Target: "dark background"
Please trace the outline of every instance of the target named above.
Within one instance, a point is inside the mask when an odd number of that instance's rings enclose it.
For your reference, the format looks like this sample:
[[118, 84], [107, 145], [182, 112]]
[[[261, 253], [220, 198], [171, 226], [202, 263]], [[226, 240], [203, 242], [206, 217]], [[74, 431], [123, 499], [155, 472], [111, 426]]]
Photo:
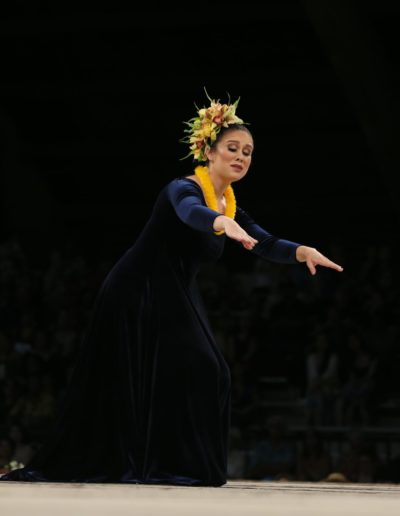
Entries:
[[[48, 267], [55, 252], [61, 253], [66, 268], [78, 255], [97, 270], [84, 304], [86, 311], [109, 267], [135, 240], [148, 217], [160, 188], [175, 177], [192, 171], [190, 160], [180, 160], [188, 151], [179, 140], [183, 135], [183, 122], [195, 115], [194, 102], [201, 108], [208, 103], [204, 90], [224, 102], [241, 97], [237, 114], [249, 123], [255, 142], [254, 160], [248, 176], [235, 189], [239, 204], [272, 234], [316, 247], [345, 268], [340, 278], [332, 273], [324, 276], [333, 293], [335, 281], [353, 291], [355, 301], [348, 298], [346, 320], [362, 326], [357, 304], [373, 293], [380, 253], [388, 254], [389, 280], [380, 284], [378, 291], [384, 297], [386, 288], [391, 292], [385, 302], [398, 303], [397, 278], [400, 191], [396, 181], [400, 165], [399, 40], [400, 9], [397, 2], [375, 1], [278, 0], [263, 2], [155, 2], [133, 5], [97, 2], [95, 8], [80, 3], [21, 0], [2, 7], [0, 26], [1, 48], [0, 114], [1, 154], [0, 197], [1, 201], [0, 242], [7, 247], [16, 242], [23, 252], [26, 273]], [[253, 267], [253, 257], [228, 244], [223, 266], [234, 275]], [[22, 329], [17, 315], [8, 318], [6, 296], [2, 296], [2, 327], [10, 347]], [[398, 364], [398, 312], [391, 308], [390, 324], [395, 326], [393, 343], [383, 360]], [[390, 383], [382, 389], [382, 403], [397, 389], [393, 370]], [[290, 293], [314, 280], [300, 275]], [[382, 304], [379, 323], [384, 329], [386, 304]], [[350, 282], [363, 269], [362, 286]], [[213, 304], [226, 303], [221, 290]], [[78, 327], [84, 332], [86, 317], [81, 314]], [[312, 333], [324, 316], [306, 327]], [[298, 309], [289, 306], [288, 318]], [[205, 294], [212, 315], [211, 298]], [[372, 421], [379, 426], [378, 415]]]
[[108, 4], [97, 2], [95, 10], [68, 3], [34, 2], [19, 1], [3, 9], [1, 24], [2, 64], [1, 98], [2, 156], [2, 235], [18, 234], [43, 239], [43, 244], [74, 237], [91, 250], [103, 242], [109, 250], [117, 240], [123, 246], [132, 242], [148, 216], [157, 192], [168, 181], [191, 168], [189, 161], [178, 161], [187, 151], [178, 140], [182, 136], [183, 122], [195, 114], [194, 105], [208, 104], [203, 89], [204, 85], [213, 98], [241, 97], [238, 114], [251, 123], [256, 145], [255, 160], [249, 177], [238, 186], [239, 200], [276, 233], [316, 245], [333, 240], [352, 245], [367, 242], [393, 242], [397, 231], [398, 191], [394, 185], [399, 161], [397, 138], [399, 129], [397, 26], [399, 13], [395, 2], [319, 2], [315, 1], [203, 2], [196, 7], [184, 2], [148, 4], [129, 9], [118, 3]]

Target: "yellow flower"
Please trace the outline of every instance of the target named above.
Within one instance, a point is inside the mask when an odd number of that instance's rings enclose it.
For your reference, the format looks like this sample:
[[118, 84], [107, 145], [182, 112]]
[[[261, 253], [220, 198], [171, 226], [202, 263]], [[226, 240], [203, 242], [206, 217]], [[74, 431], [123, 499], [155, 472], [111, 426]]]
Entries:
[[206, 92], [207, 96], [210, 101], [210, 106], [207, 108], [197, 109], [197, 116], [184, 123], [189, 127], [184, 131], [188, 135], [181, 139], [182, 142], [190, 144], [190, 152], [186, 157], [193, 155], [196, 160], [201, 161], [208, 161], [204, 151], [205, 149], [210, 147], [216, 140], [219, 133], [222, 127], [228, 127], [232, 124], [246, 124], [243, 120], [236, 116], [236, 108], [239, 102], [239, 98], [232, 104], [222, 104], [218, 101], [211, 99]]
[[203, 127], [203, 134], [205, 138], [209, 138], [210, 137], [213, 130], [212, 126], [209, 124], [208, 124]]
[[[195, 169], [195, 175], [199, 178], [206, 203], [209, 208], [215, 211], [218, 211], [218, 204], [213, 184], [209, 175], [208, 168], [203, 166], [197, 166]], [[225, 215], [233, 219], [235, 218], [236, 210], [236, 200], [235, 195], [233, 189], [230, 184], [225, 191], [224, 194], [226, 200], [226, 204]], [[221, 235], [225, 232], [222, 230], [217, 232], [213, 232], [217, 235]]]

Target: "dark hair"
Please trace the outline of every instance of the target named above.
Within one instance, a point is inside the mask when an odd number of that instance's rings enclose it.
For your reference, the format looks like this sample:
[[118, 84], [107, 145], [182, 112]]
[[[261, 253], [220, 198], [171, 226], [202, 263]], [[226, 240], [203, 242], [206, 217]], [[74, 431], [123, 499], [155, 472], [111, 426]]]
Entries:
[[253, 139], [253, 136], [251, 132], [246, 125], [242, 124], [236, 124], [238, 123], [234, 124], [231, 124], [227, 127], [222, 127], [218, 134], [216, 139], [214, 143], [211, 146], [211, 148], [215, 147], [224, 135], [229, 132], [236, 130], [246, 131]]

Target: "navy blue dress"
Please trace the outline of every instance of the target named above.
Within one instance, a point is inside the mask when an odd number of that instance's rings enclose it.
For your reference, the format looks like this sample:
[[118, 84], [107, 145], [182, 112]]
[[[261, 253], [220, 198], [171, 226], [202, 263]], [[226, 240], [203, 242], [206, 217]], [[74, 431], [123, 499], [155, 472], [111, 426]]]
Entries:
[[[189, 178], [181, 177], [173, 180], [161, 190], [150, 218], [134, 245], [121, 257], [106, 277], [98, 294], [86, 333], [66, 395], [59, 409], [58, 418], [46, 442], [27, 466], [6, 474], [0, 480], [74, 482], [100, 482], [221, 486], [226, 482], [228, 433], [230, 420], [230, 371], [213, 337], [196, 282], [196, 275], [202, 262], [218, 259], [223, 251], [226, 235], [214, 235], [213, 222], [219, 213], [207, 208], [200, 186]], [[259, 241], [252, 252], [268, 260], [283, 263], [298, 263], [294, 254], [299, 244], [275, 237], [256, 224], [239, 206], [235, 219], [248, 233]]]

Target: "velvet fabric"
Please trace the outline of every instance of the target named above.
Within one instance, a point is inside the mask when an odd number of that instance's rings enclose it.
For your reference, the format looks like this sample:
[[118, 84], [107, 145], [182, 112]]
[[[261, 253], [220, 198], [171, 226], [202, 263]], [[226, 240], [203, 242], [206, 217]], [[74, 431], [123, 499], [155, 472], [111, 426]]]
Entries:
[[[214, 234], [213, 223], [218, 213], [207, 207], [200, 186], [189, 178], [179, 177], [167, 184], [159, 194], [148, 222], [132, 247], [127, 250], [107, 275], [98, 294], [69, 385], [58, 411], [58, 418], [46, 441], [28, 465], [3, 476], [0, 480], [70, 482], [100, 482], [221, 486], [226, 482], [228, 434], [230, 421], [230, 370], [214, 339], [195, 278], [202, 262], [219, 259], [227, 236]], [[266, 259], [282, 263], [298, 263], [294, 254], [299, 244], [275, 237], [255, 223], [239, 206], [235, 220], [251, 235], [259, 240], [252, 252]]]

